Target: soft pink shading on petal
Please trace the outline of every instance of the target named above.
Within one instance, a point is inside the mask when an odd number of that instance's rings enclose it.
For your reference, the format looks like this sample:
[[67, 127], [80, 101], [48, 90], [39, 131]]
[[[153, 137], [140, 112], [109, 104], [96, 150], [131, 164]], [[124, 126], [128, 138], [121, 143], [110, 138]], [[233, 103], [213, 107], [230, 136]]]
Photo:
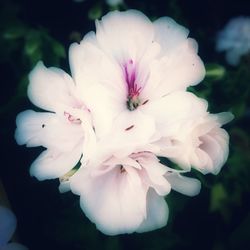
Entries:
[[0, 248], [1, 250], [3, 246], [7, 244], [7, 243], [11, 238], [13, 234], [15, 232], [17, 221], [16, 223], [16, 218], [15, 216], [10, 209], [6, 208], [7, 207], [0, 206]]

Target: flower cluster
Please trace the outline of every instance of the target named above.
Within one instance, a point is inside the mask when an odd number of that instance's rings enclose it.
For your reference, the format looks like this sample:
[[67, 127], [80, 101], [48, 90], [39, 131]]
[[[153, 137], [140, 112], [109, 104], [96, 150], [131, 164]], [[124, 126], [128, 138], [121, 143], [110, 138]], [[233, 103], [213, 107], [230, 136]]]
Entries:
[[223, 30], [219, 32], [216, 43], [216, 50], [220, 52], [222, 51], [226, 51], [226, 59], [229, 64], [235, 66], [239, 64], [241, 56], [248, 54], [250, 51], [250, 17], [245, 17], [241, 16], [232, 19], [229, 21]]
[[[204, 65], [197, 54], [198, 44], [188, 36], [189, 31], [168, 17], [164, 17], [152, 22], [139, 11], [130, 10], [123, 12], [114, 11], [103, 17], [101, 21], [96, 21], [96, 32], [89, 32], [79, 44], [75, 43], [70, 46], [69, 53], [70, 66], [72, 77], [58, 68], [46, 68], [40, 61], [29, 76], [28, 96], [32, 103], [47, 112], [36, 112], [28, 109], [17, 116], [17, 128], [15, 136], [18, 144], [25, 144], [29, 147], [42, 146], [46, 148], [31, 166], [30, 173], [40, 180], [60, 178], [61, 182], [60, 190], [64, 191], [69, 188], [73, 193], [80, 195], [81, 208], [89, 219], [104, 233], [110, 235], [154, 230], [166, 225], [168, 217], [168, 207], [164, 198], [172, 189], [189, 196], [197, 195], [200, 190], [200, 181], [184, 176], [192, 167], [205, 174], [210, 173], [217, 174], [228, 157], [228, 133], [220, 127], [232, 119], [232, 113], [210, 114], [207, 110], [207, 102], [187, 91], [187, 87], [198, 84], [204, 77], [205, 73]], [[165, 158], [179, 165], [179, 170], [163, 165], [159, 158]]]

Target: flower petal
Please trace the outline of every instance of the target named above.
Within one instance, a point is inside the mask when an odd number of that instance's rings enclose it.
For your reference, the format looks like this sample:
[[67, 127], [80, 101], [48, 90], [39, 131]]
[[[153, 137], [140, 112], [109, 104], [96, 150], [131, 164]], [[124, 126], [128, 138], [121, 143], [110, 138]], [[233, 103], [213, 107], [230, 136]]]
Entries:
[[90, 220], [95, 223], [99, 230], [108, 235], [114, 235], [124, 233], [133, 233], [141, 223], [145, 215], [146, 209], [146, 192], [140, 182], [136, 172], [131, 169], [122, 173], [119, 167], [116, 166], [108, 172], [104, 171], [104, 175], [91, 175], [89, 171], [92, 168], [85, 168], [75, 174], [70, 180], [71, 187], [72, 191], [81, 195], [80, 203], [82, 209]]
[[74, 84], [70, 76], [63, 71], [57, 68], [46, 68], [42, 62], [38, 62], [36, 66], [32, 71], [29, 76], [28, 96], [32, 103], [41, 108], [45, 110], [56, 112], [63, 112], [66, 105], [71, 107], [79, 105], [73, 94], [74, 92]]
[[97, 84], [102, 84], [106, 86], [112, 90], [116, 92], [117, 97], [121, 99], [126, 99], [125, 84], [116, 84], [118, 83], [122, 83], [123, 79], [123, 74], [120, 66], [112, 57], [108, 57], [98, 46], [96, 43], [94, 33], [90, 33], [94, 36], [90, 41], [88, 34], [79, 45], [75, 43], [70, 46], [69, 52], [70, 66], [74, 81], [75, 80], [78, 91], [81, 93], [82, 100], [85, 102], [89, 95], [88, 93], [88, 89], [93, 86]]
[[31, 176], [34, 176], [39, 180], [51, 179], [58, 178], [64, 175], [72, 169], [79, 162], [82, 152], [82, 145], [78, 145], [74, 150], [67, 152], [59, 152], [54, 150], [50, 150], [48, 149], [42, 152], [37, 159], [33, 162], [31, 166], [30, 171]]
[[148, 46], [152, 43], [153, 39], [153, 26], [150, 20], [144, 15], [140, 12], [135, 10], [130, 10], [123, 12], [113, 11], [104, 16], [100, 22], [98, 20], [96, 23], [96, 34], [97, 40], [101, 48], [109, 55], [111, 55], [115, 58], [120, 62], [125, 61], [129, 59], [135, 60], [140, 58], [145, 52]]
[[153, 22], [155, 34], [154, 41], [155, 41], [160, 44], [164, 54], [181, 45], [186, 40], [189, 33], [189, 30], [182, 26], [176, 23], [172, 18], [168, 17], [162, 17]]
[[197, 97], [193, 94], [188, 92], [177, 91], [163, 97], [159, 99], [148, 103], [140, 107], [143, 113], [153, 116], [155, 118], [157, 129], [161, 134], [163, 136], [172, 136], [179, 132], [180, 127], [182, 123], [195, 117], [203, 116], [206, 112], [207, 108], [207, 102], [203, 99]]
[[136, 231], [136, 232], [141, 233], [150, 231], [163, 227], [167, 224], [168, 216], [169, 212], [167, 204], [163, 197], [159, 196], [154, 190], [150, 188], [148, 191], [147, 196], [147, 216]]
[[149, 138], [155, 133], [155, 123], [153, 117], [144, 114], [138, 110], [131, 111], [125, 110], [114, 120], [113, 125], [111, 129], [109, 134], [102, 140], [101, 144], [105, 149], [108, 155], [112, 152], [115, 156], [116, 153], [118, 157], [126, 156], [136, 151], [136, 147], [137, 148], [146, 144], [149, 142]]
[[[202, 81], [205, 75], [205, 68], [203, 63], [200, 58], [197, 54], [197, 44], [194, 40], [189, 38], [182, 44], [159, 59], [152, 65], [149, 79], [147, 84], [150, 88], [143, 90], [147, 93], [153, 92], [151, 94], [151, 99], [160, 97], [168, 94], [174, 91], [181, 90], [186, 90], [187, 87], [195, 85]], [[154, 86], [154, 89], [151, 88]]]
[[18, 144], [21, 145], [25, 144], [29, 147], [43, 146], [47, 148], [54, 149], [60, 151], [71, 151], [76, 145], [79, 141], [83, 140], [84, 130], [80, 124], [73, 124], [68, 121], [65, 117], [61, 117], [53, 113], [43, 112], [37, 112], [30, 110], [26, 110], [18, 115], [16, 120], [17, 128], [15, 134], [15, 138]]
[[16, 227], [16, 218], [15, 216], [10, 209], [6, 208], [7, 207], [0, 206], [0, 244], [0, 248], [6, 244], [10, 240], [12, 236], [15, 231]]
[[200, 191], [201, 187], [201, 185], [200, 181], [194, 178], [186, 177], [181, 175], [177, 173], [169, 173], [165, 175], [165, 176], [167, 180], [170, 184], [172, 189], [185, 195], [189, 196], [193, 196], [197, 195]]

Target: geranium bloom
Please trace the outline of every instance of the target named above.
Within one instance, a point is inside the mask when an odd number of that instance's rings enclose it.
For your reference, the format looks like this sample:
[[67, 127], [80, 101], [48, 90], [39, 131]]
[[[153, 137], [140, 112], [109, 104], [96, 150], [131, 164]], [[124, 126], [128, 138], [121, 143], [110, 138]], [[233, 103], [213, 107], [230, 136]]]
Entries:
[[[29, 98], [35, 105], [49, 112], [36, 112], [29, 110], [17, 115], [16, 142], [30, 146], [42, 146], [47, 148], [31, 166], [31, 174], [40, 179], [60, 178], [62, 182], [60, 190], [65, 191], [70, 187], [73, 192], [80, 195], [82, 209], [103, 233], [112, 235], [116, 234], [149, 231], [163, 226], [167, 223], [168, 208], [164, 198], [172, 189], [188, 195], [194, 195], [199, 192], [200, 182], [180, 175], [191, 169], [191, 165], [203, 172], [218, 173], [228, 154], [228, 137], [225, 131], [219, 127], [226, 122], [222, 118], [230, 115], [210, 115], [207, 110], [207, 102], [186, 91], [187, 87], [197, 84], [203, 79], [205, 72], [204, 66], [197, 53], [198, 46], [193, 39], [188, 38], [188, 30], [174, 22], [171, 18], [164, 17], [152, 22], [140, 12], [133, 10], [123, 12], [114, 11], [103, 17], [101, 21], [96, 21], [96, 33], [91, 32], [86, 35], [81, 43], [71, 45], [69, 55], [72, 78], [61, 70], [53, 68], [47, 68], [40, 62], [32, 72], [28, 91]], [[158, 156], [166, 157], [180, 164], [185, 169], [178, 172], [159, 163]], [[81, 163], [80, 169], [73, 168], [77, 163]]]
[[18, 243], [13, 243], [15, 242], [8, 243], [10, 240], [16, 229], [16, 224], [17, 224], [15, 215], [7, 208], [2, 206], [0, 206], [0, 250], [27, 250], [28, 248]]
[[245, 17], [241, 16], [243, 17], [237, 17], [230, 20], [226, 25], [223, 30], [219, 32], [216, 43], [216, 47], [217, 51], [226, 51], [226, 59], [228, 63], [234, 66], [236, 66], [240, 61], [241, 56], [248, 54], [250, 51], [250, 17]]
[[89, 219], [96, 224], [97, 228], [104, 233], [110, 235], [125, 233], [140, 232], [144, 232], [156, 229], [166, 225], [168, 217], [168, 207], [163, 197], [170, 192], [171, 188], [188, 195], [196, 195], [200, 189], [200, 182], [194, 179], [180, 176], [177, 171], [169, 168], [161, 164], [155, 155], [149, 152], [139, 152], [120, 158], [112, 156], [100, 163], [90, 164], [81, 169], [70, 179], [70, 183], [72, 191], [80, 195], [81, 207]]

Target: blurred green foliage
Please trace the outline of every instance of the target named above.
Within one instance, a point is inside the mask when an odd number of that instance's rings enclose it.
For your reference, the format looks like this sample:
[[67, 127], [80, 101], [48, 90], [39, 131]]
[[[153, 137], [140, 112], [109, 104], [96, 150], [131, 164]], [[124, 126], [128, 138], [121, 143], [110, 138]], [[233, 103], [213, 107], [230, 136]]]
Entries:
[[[212, 32], [209, 24], [203, 28], [203, 24], [191, 25], [198, 23], [191, 11], [197, 3], [185, 12], [185, 8], [193, 1], [184, 2], [175, 0], [163, 1], [126, 1], [118, 6], [109, 6], [103, 1], [85, 1], [78, 3], [69, 0], [65, 3], [64, 8], [72, 9], [81, 8], [82, 14], [92, 20], [100, 17], [108, 11], [114, 9], [138, 8], [154, 19], [162, 15], [169, 15], [185, 26], [193, 30], [201, 49], [202, 57], [206, 65], [207, 75], [202, 83], [189, 89], [199, 96], [208, 100], [210, 112], [232, 111], [236, 118], [226, 128], [230, 135], [230, 152], [228, 161], [218, 176], [208, 175], [204, 176], [195, 170], [190, 175], [199, 178], [203, 185], [201, 194], [192, 199], [178, 194], [172, 193], [166, 198], [170, 208], [170, 216], [168, 226], [160, 230], [144, 234], [135, 234], [127, 236], [106, 237], [96, 230], [94, 225], [84, 216], [79, 207], [78, 198], [69, 193], [65, 194], [58, 194], [56, 190], [58, 183], [45, 182], [41, 183], [32, 180], [28, 175], [28, 165], [32, 160], [27, 163], [24, 158], [9, 169], [2, 169], [2, 177], [9, 191], [10, 198], [22, 223], [19, 223], [24, 243], [32, 249], [64, 249], [105, 249], [109, 250], [128, 249], [190, 249], [211, 249], [215, 250], [246, 249], [250, 246], [249, 240], [250, 224], [250, 198], [250, 106], [250, 55], [244, 57], [238, 67], [229, 67], [221, 56], [215, 53], [204, 53], [205, 48], [214, 48], [214, 41], [208, 39], [208, 34], [215, 35], [219, 26], [214, 26]], [[51, 34], [51, 26], [56, 19], [48, 19], [49, 24], [45, 26], [28, 19], [23, 18], [21, 14], [31, 1], [26, 3], [3, 0], [0, 5], [0, 63], [4, 71], [1, 86], [6, 91], [2, 91], [0, 113], [2, 117], [11, 116], [10, 120], [4, 120], [2, 131], [8, 131], [4, 148], [6, 155], [19, 155], [13, 140], [14, 119], [18, 111], [31, 107], [27, 102], [26, 92], [29, 72], [40, 59], [48, 66], [56, 66], [67, 65], [66, 51], [73, 37], [79, 38], [79, 33], [87, 33], [91, 28], [83, 31], [79, 30], [66, 34], [68, 41], [61, 40]], [[19, 192], [24, 192], [27, 196], [25, 205], [21, 203], [18, 197]], [[20, 173], [25, 170], [23, 179], [13, 175], [13, 171]], [[18, 188], [11, 185], [13, 181], [17, 183]], [[48, 8], [52, 8], [51, 3], [45, 3]], [[32, 219], [38, 229], [33, 228]], [[74, 14], [67, 18], [72, 21]], [[46, 20], [46, 12], [42, 17]], [[23, 163], [23, 169], [18, 165]], [[208, 0], [207, 7], [211, 8]], [[221, 7], [218, 2], [216, 8]]]

